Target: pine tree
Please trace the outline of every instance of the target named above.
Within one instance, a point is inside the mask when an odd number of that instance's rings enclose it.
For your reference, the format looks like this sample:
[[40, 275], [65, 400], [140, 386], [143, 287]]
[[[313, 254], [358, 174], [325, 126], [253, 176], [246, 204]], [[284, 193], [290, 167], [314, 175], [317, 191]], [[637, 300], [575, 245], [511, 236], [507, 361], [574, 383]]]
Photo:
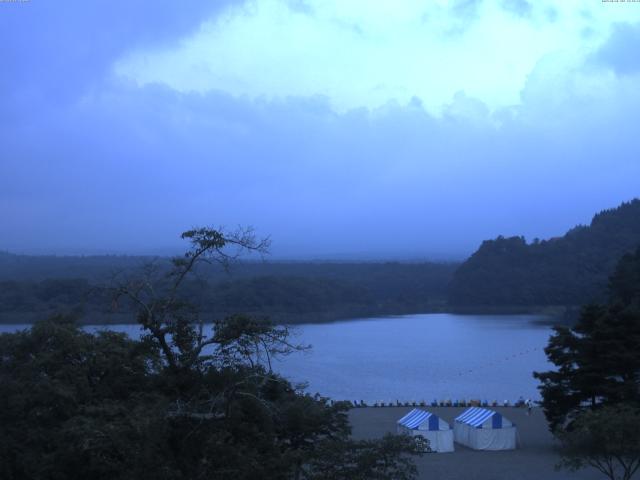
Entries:
[[593, 409], [600, 405], [624, 403], [640, 404], [640, 248], [633, 254], [627, 254], [620, 261], [610, 280], [610, 301], [605, 305], [590, 305], [583, 308], [579, 322], [573, 328], [557, 327], [545, 351], [550, 361], [557, 366], [557, 370], [545, 372], [535, 372], [534, 376], [541, 381], [542, 405], [552, 431], [563, 427], [586, 409]]

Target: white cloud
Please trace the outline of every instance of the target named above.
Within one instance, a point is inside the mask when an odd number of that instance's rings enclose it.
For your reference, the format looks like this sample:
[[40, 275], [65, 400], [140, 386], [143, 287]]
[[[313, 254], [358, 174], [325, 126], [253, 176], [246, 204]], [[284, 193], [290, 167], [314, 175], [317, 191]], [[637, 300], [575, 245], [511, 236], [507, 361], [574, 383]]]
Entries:
[[[633, 9], [602, 4], [585, 11], [583, 1], [539, 2], [527, 9], [527, 15], [515, 15], [498, 0], [480, 2], [440, 1], [427, 4], [418, 0], [371, 2], [367, 0], [310, 0], [293, 4], [280, 0], [256, 0], [243, 6], [230, 9], [223, 15], [203, 25], [200, 31], [169, 49], [134, 51], [116, 64], [116, 74], [134, 79], [141, 85], [158, 82], [182, 92], [220, 90], [239, 96], [272, 98], [276, 97], [325, 95], [338, 112], [360, 107], [374, 108], [394, 100], [404, 103], [417, 96], [431, 113], [439, 115], [459, 91], [484, 103], [492, 111], [520, 103], [520, 95], [529, 75], [544, 56], [559, 55], [575, 60], [584, 58], [596, 49], [608, 35], [612, 23], [621, 19], [640, 18], [640, 7]], [[591, 34], [585, 38], [586, 28]]]
[[[12, 97], [0, 112], [12, 115], [0, 135], [0, 207], [2, 248], [25, 249], [43, 246], [145, 247], [196, 224], [253, 224], [262, 232], [271, 233], [280, 253], [359, 251], [365, 246], [381, 252], [468, 253], [484, 238], [513, 234], [543, 237], [557, 235], [598, 210], [638, 195], [640, 149], [635, 131], [640, 104], [639, 73], [623, 60], [637, 51], [628, 47], [629, 32], [617, 25], [640, 14], [640, 5], [571, 1], [537, 2], [522, 16], [502, 7], [501, 0], [466, 0], [429, 2], [355, 2], [327, 0], [261, 0], [233, 9], [172, 45], [131, 51], [117, 62], [115, 77], [102, 78], [104, 67], [90, 71], [91, 89], [68, 88], [76, 96], [63, 102], [47, 97]], [[59, 71], [76, 80], [86, 64], [73, 61]], [[32, 67], [24, 70], [33, 81], [46, 84], [51, 78]], [[32, 53], [32, 60], [53, 58], [48, 51]], [[106, 41], [104, 63], [112, 62], [112, 48]], [[119, 41], [117, 52], [125, 51], [132, 42]], [[96, 28], [82, 23], [84, 33]]]

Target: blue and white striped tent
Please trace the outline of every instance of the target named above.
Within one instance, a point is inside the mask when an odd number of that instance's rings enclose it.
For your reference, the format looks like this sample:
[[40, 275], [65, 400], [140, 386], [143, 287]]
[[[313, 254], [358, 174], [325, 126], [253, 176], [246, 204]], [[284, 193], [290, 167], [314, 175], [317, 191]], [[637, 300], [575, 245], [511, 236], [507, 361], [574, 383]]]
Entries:
[[449, 424], [433, 413], [420, 409], [414, 409], [397, 421], [397, 432], [414, 436], [422, 436], [429, 441], [429, 446], [432, 452], [450, 452], [454, 451], [453, 440], [453, 432]]
[[456, 442], [474, 449], [483, 450], [502, 450], [515, 449], [517, 436], [516, 425], [496, 411], [478, 407], [473, 407], [464, 411], [462, 414], [455, 418], [454, 429], [454, 437]]
[[491, 428], [502, 428], [503, 422], [503, 418], [501, 414], [495, 411], [478, 407], [473, 407], [468, 409], [459, 416], [455, 418], [455, 421], [464, 423], [477, 428], [488, 428], [488, 425], [484, 426], [485, 422], [491, 421]]

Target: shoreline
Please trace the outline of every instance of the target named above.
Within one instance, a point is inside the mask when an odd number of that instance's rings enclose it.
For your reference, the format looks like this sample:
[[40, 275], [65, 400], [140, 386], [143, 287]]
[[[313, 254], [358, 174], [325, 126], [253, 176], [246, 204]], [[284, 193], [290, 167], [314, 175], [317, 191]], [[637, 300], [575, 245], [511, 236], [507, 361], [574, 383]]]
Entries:
[[[489, 407], [514, 422], [518, 431], [518, 446], [517, 450], [493, 451], [476, 451], [455, 443], [455, 451], [450, 453], [429, 453], [414, 459], [419, 473], [418, 480], [432, 480], [436, 479], [457, 480], [598, 480], [603, 477], [594, 469], [587, 469], [576, 472], [557, 471], [554, 466], [559, 462], [558, 445], [549, 431], [542, 410], [538, 407], [533, 407], [531, 415], [526, 415], [526, 408], [500, 407]], [[369, 407], [350, 409], [348, 413], [353, 438], [359, 440], [379, 438], [388, 433], [396, 433], [396, 422], [414, 407], [399, 407], [379, 408]], [[437, 415], [452, 425], [455, 417], [464, 411], [465, 407], [425, 407], [425, 409]]]
[[[348, 316], [332, 313], [293, 314], [285, 313], [268, 316], [276, 324], [290, 326], [338, 323], [416, 315], [442, 314], [461, 315], [496, 316], [533, 315], [544, 317], [533, 322], [545, 326], [563, 325], [570, 324], [577, 313], [577, 306], [492, 306], [460, 307], [439, 305], [431, 307], [401, 311], [365, 312], [361, 315], [354, 313]], [[0, 313], [0, 325], [30, 325], [57, 314], [72, 315], [78, 316], [78, 325], [135, 325], [135, 313], [129, 312], [116, 313], [98, 312], [84, 312], [80, 309], [70, 308], [65, 309], [24, 312], [8, 312]], [[202, 316], [206, 318], [221, 318], [232, 313], [224, 312], [217, 314], [209, 312], [204, 312]], [[266, 316], [257, 312], [241, 312], [258, 318]], [[213, 321], [205, 320], [205, 324]]]

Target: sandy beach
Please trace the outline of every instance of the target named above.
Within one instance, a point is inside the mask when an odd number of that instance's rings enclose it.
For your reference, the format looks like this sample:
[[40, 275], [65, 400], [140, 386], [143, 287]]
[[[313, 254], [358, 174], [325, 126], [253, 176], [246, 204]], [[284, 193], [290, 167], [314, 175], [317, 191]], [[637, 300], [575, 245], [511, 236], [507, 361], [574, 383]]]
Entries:
[[[416, 459], [420, 474], [418, 478], [426, 480], [521, 480], [599, 480], [604, 477], [594, 469], [587, 469], [577, 472], [557, 471], [553, 468], [560, 458], [554, 448], [554, 439], [548, 431], [542, 410], [535, 408], [529, 417], [524, 408], [498, 407], [494, 408], [517, 425], [519, 434], [519, 446], [518, 450], [497, 452], [477, 451], [455, 444], [456, 451], [452, 453], [432, 453]], [[352, 409], [349, 414], [354, 437], [358, 439], [377, 438], [388, 432], [396, 433], [396, 421], [414, 407], [389, 407], [377, 408], [369, 407]], [[451, 424], [454, 418], [466, 409], [455, 407], [425, 407]]]

